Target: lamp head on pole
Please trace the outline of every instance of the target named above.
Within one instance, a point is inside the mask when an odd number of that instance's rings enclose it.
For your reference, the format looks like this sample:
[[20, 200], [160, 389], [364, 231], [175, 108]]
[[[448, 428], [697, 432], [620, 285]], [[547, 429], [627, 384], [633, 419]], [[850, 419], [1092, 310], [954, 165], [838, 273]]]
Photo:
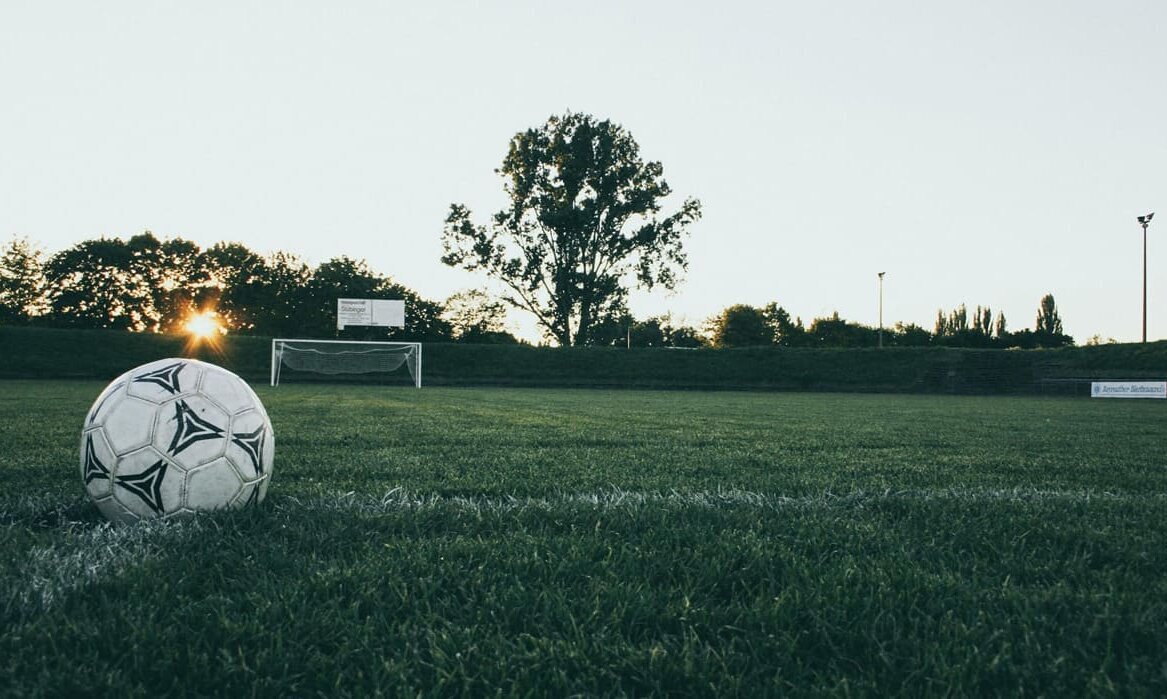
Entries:
[[1150, 222], [1154, 215], [1154, 211], [1144, 216], [1138, 216], [1137, 220], [1142, 226], [1146, 227]]
[[885, 274], [885, 272], [880, 272], [878, 273], [877, 274], [881, 281]]

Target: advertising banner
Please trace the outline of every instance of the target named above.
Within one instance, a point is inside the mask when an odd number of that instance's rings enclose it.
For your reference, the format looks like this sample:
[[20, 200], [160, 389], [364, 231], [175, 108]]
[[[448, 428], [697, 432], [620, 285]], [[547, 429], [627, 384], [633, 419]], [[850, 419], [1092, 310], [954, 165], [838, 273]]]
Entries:
[[1091, 396], [1095, 398], [1150, 398], [1167, 399], [1167, 381], [1097, 381], [1091, 383]]
[[404, 300], [348, 299], [340, 298], [338, 302], [337, 319], [337, 328], [341, 330], [350, 325], [357, 326], [403, 327], [405, 315]]

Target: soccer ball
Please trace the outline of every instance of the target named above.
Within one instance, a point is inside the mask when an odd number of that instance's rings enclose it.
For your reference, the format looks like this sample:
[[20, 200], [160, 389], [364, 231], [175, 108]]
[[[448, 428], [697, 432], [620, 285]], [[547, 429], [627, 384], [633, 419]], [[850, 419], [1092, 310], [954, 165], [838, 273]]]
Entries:
[[253, 390], [239, 376], [216, 365], [190, 359], [173, 358], [156, 361], [137, 367], [117, 378], [97, 397], [85, 420], [80, 443], [80, 470], [86, 493], [109, 520], [120, 521], [170, 517], [226, 508], [241, 508], [263, 500], [272, 475], [274, 435], [267, 413]]

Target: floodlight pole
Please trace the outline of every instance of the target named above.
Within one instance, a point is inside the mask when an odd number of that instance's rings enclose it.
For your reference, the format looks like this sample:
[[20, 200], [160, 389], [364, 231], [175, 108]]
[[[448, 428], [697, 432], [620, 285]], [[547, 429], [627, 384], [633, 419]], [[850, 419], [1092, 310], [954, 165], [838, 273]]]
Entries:
[[878, 272], [879, 284], [879, 320], [878, 343], [879, 348], [883, 348], [883, 280], [885, 272]]
[[1137, 220], [1142, 227], [1143, 231], [1143, 285], [1142, 308], [1142, 342], [1147, 343], [1147, 230], [1150, 222], [1153, 217], [1154, 211], [1144, 216], [1139, 216]]

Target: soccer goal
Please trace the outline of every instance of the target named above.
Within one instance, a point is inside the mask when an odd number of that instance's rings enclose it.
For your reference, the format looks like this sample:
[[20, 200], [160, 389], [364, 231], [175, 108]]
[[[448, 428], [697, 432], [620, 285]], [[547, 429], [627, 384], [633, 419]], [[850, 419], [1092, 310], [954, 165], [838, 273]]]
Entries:
[[278, 386], [282, 367], [295, 371], [328, 375], [383, 373], [396, 372], [404, 363], [417, 389], [421, 387], [421, 372], [422, 364], [421, 343], [413, 342], [314, 340], [305, 339], [272, 339], [271, 386]]

